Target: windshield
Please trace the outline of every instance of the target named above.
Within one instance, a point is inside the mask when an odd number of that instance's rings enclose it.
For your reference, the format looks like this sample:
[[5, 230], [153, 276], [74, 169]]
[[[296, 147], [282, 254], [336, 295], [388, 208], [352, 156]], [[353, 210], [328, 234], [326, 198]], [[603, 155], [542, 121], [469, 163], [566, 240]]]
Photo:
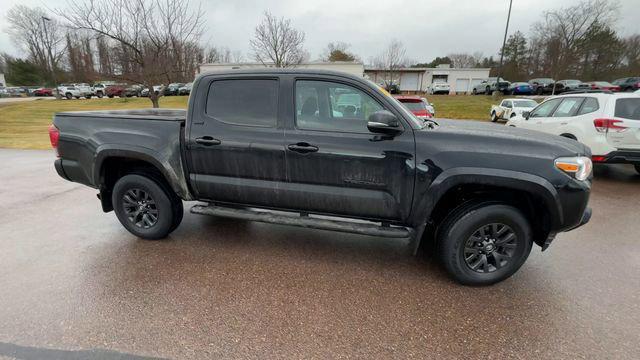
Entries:
[[424, 102], [420, 101], [412, 100], [400, 100], [401, 103], [410, 110], [413, 111], [422, 111], [426, 110], [426, 106]]
[[515, 107], [534, 107], [538, 105], [538, 104], [536, 101], [532, 100], [516, 100], [513, 102]]

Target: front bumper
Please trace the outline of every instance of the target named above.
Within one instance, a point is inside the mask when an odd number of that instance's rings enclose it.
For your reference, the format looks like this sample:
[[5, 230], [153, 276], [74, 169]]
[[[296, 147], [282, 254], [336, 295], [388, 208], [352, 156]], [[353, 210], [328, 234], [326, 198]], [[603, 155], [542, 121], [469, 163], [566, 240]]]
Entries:
[[[586, 207], [584, 211], [581, 218], [580, 222], [575, 226], [570, 229], [564, 231], [567, 231], [572, 230], [580, 227], [586, 224], [590, 221], [592, 214], [592, 210], [590, 207]], [[541, 248], [542, 251], [546, 250], [551, 244], [552, 242], [555, 238], [557, 234], [556, 232], [553, 232], [549, 234], [549, 235], [542, 245]]]

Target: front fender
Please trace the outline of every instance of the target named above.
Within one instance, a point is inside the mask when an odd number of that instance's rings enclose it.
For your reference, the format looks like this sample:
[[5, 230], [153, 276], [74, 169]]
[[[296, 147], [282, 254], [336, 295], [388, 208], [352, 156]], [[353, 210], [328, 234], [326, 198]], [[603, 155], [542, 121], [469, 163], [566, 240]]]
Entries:
[[418, 195], [413, 207], [413, 227], [421, 226], [431, 218], [432, 212], [438, 202], [447, 191], [459, 185], [468, 184], [475, 184], [496, 186], [525, 191], [543, 200], [551, 216], [552, 230], [561, 227], [563, 216], [563, 212], [557, 190], [550, 182], [543, 178], [535, 175], [516, 171], [495, 169], [466, 167], [459, 167], [445, 170], [434, 179], [425, 191]]

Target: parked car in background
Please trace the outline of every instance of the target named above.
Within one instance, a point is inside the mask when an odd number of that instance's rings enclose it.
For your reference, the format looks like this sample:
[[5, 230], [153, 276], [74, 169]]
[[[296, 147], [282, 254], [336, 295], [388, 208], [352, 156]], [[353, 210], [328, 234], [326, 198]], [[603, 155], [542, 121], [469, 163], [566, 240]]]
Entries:
[[587, 83], [590, 87], [591, 90], [603, 90], [615, 92], [619, 92], [621, 88], [617, 85], [614, 85], [608, 82], [604, 81], [593, 81]]
[[636, 170], [640, 173], [640, 97], [634, 94], [590, 93], [562, 95], [551, 97], [523, 116], [515, 117], [508, 121], [506, 125], [536, 130], [569, 138], [576, 140], [590, 147], [593, 163], [625, 163], [634, 165]]
[[[154, 85], [153, 88], [156, 95], [160, 95], [162, 92], [164, 88], [164, 85]], [[149, 93], [149, 88], [144, 86], [140, 93], [140, 96], [144, 97], [148, 97]]]
[[122, 94], [126, 97], [140, 97], [141, 95], [142, 87], [143, 89], [142, 85], [134, 84], [135, 85], [130, 85], [125, 88]]
[[488, 95], [492, 94], [496, 90], [503, 93], [507, 93], [509, 87], [511, 83], [502, 78], [501, 78], [499, 82], [497, 77], [491, 77], [483, 80], [472, 88], [472, 92], [475, 96], [475, 94], [484, 94]]
[[515, 98], [511, 98], [502, 100], [500, 104], [491, 106], [490, 113], [491, 121], [494, 122], [498, 121], [499, 119], [508, 120], [516, 116], [521, 114], [526, 111], [530, 111], [538, 105], [536, 101], [528, 99]]
[[77, 88], [81, 95], [80, 96], [87, 98], [85, 99], [90, 99], [94, 94], [94, 90], [89, 84], [85, 83], [77, 83], [73, 84], [75, 88]]
[[52, 88], [45, 88], [41, 87], [41, 88], [36, 89], [33, 93], [34, 96], [39, 97], [47, 96], [51, 96], [55, 95], [52, 93], [54, 92]]
[[123, 97], [123, 94], [126, 88], [126, 85], [122, 84], [112, 84], [114, 85], [110, 85], [105, 88], [105, 95], [110, 98], [112, 98], [116, 96], [121, 97]]
[[507, 89], [507, 93], [513, 95], [528, 95], [533, 94], [534, 91], [533, 88], [529, 83], [525, 82], [515, 82], [510, 84], [510, 85]]
[[430, 85], [429, 90], [429, 94], [447, 94], [447, 96], [450, 92], [450, 86], [448, 83], [444, 82], [435, 82]]
[[168, 96], [174, 96], [179, 94], [179, 89], [186, 85], [183, 83], [171, 83], [165, 87], [163, 91], [163, 95]]
[[618, 79], [612, 82], [613, 85], [616, 85], [620, 87], [620, 91], [626, 92], [627, 91], [635, 91], [639, 89], [640, 89], [640, 77], [626, 77], [628, 78], [624, 78]]
[[533, 88], [533, 92], [538, 95], [549, 94], [554, 93], [554, 84], [557, 82], [552, 78], [536, 78], [528, 80], [528, 82]]
[[422, 98], [418, 96], [413, 96], [407, 95], [405, 96], [397, 95], [393, 97], [398, 101], [415, 115], [420, 118], [426, 119], [427, 118], [432, 118], [433, 114], [428, 111], [427, 107], [427, 103]]
[[180, 95], [189, 95], [192, 89], [193, 82], [190, 82], [179, 88], [178, 93]]
[[571, 91], [586, 90], [590, 89], [590, 86], [588, 84], [581, 82], [583, 81], [570, 79], [568, 80], [561, 80], [556, 83], [556, 93]]
[[[435, 253], [451, 277], [465, 285], [490, 285], [512, 276], [526, 260], [535, 243], [545, 251], [560, 232], [572, 230], [588, 222], [592, 213], [588, 205], [592, 174], [589, 148], [577, 142], [533, 131], [525, 131], [473, 121], [420, 121], [384, 91], [361, 77], [341, 73], [306, 69], [269, 69], [263, 68], [201, 74], [196, 80], [188, 110], [150, 109], [94, 111], [57, 113], [48, 132], [57, 156], [53, 166], [61, 177], [99, 190], [100, 208], [107, 213], [113, 210], [120, 223], [134, 236], [152, 240], [164, 238], [179, 226], [184, 215], [183, 200], [201, 200], [191, 208], [191, 213], [219, 216], [400, 239], [415, 254], [422, 245], [435, 247]], [[336, 112], [335, 103], [361, 107], [355, 113]], [[278, 86], [285, 81], [292, 86]]]
[[79, 99], [80, 97], [84, 96], [77, 87], [76, 87], [72, 84], [61, 84], [57, 89], [62, 97], [64, 97], [69, 100], [73, 98]]
[[93, 85], [93, 94], [99, 98], [101, 98], [106, 95], [106, 89], [109, 85], [110, 84], [97, 83]]

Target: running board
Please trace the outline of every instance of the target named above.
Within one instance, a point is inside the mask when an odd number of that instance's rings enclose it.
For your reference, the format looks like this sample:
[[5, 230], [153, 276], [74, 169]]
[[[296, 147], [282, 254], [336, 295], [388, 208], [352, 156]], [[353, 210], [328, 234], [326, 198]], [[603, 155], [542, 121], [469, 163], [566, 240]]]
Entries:
[[297, 226], [307, 228], [327, 230], [359, 234], [392, 238], [407, 238], [411, 236], [412, 231], [404, 227], [381, 226], [373, 223], [366, 223], [318, 218], [305, 215], [295, 215], [295, 213], [290, 213], [293, 215], [286, 215], [272, 212], [248, 209], [244, 208], [234, 208], [211, 205], [202, 205], [198, 204], [193, 206], [190, 211], [195, 214], [209, 215], [269, 223]]

